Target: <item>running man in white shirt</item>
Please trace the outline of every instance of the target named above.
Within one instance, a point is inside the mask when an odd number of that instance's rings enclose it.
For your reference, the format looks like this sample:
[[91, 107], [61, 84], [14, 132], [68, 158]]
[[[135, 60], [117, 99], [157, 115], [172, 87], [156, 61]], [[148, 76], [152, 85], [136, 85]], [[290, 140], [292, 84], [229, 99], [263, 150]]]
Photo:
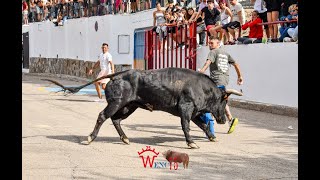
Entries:
[[[100, 64], [100, 68], [101, 70], [97, 77], [98, 78], [109, 74], [114, 73], [114, 65], [112, 62], [112, 57], [110, 53], [108, 51], [108, 45], [107, 43], [103, 43], [102, 46], [102, 52], [99, 56], [99, 58], [95, 64], [94, 64], [93, 68], [89, 70], [88, 74], [90, 75], [92, 74], [94, 69], [98, 67]], [[105, 78], [95, 83], [96, 90], [100, 99], [102, 99], [102, 96], [100, 90], [100, 86], [102, 83], [102, 87], [103, 91], [106, 87], [106, 85], [110, 80], [109, 78]]]

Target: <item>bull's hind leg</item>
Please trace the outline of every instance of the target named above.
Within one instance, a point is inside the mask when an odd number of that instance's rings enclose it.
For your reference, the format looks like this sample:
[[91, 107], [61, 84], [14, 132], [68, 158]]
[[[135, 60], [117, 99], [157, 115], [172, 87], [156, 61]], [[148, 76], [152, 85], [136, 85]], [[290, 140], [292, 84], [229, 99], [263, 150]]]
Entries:
[[204, 131], [209, 138], [210, 141], [214, 141], [214, 136], [210, 131], [208, 126], [201, 120], [200, 116], [198, 116], [193, 119], [192, 120], [198, 127]]
[[124, 107], [118, 111], [111, 117], [113, 124], [115, 127], [120, 137], [120, 139], [125, 143], [130, 145], [129, 140], [123, 131], [120, 124], [121, 120], [125, 119], [135, 111], [138, 107], [133, 104], [129, 104], [129, 105]]
[[88, 137], [88, 141], [85, 141], [81, 143], [88, 145], [89, 144], [96, 138], [99, 131], [102, 125], [105, 121], [107, 119], [114, 115], [118, 110], [119, 108], [120, 102], [115, 101], [113, 102], [108, 104], [106, 108], [102, 111], [99, 113], [96, 124], [93, 131]]

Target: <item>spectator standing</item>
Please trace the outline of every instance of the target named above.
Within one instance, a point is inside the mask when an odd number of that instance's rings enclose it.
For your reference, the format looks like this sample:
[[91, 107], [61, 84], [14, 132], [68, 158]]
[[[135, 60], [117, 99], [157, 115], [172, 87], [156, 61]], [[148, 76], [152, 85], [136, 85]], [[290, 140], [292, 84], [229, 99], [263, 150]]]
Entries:
[[[267, 18], [269, 23], [271, 23], [277, 21], [279, 17], [279, 13], [281, 6], [281, 0], [263, 0], [266, 2], [267, 14]], [[268, 37], [269, 39], [268, 41], [274, 42], [278, 42], [278, 24], [270, 24], [268, 25], [270, 36]]]
[[131, 13], [135, 13], [137, 10], [137, 0], [130, 0], [131, 4]]
[[24, 25], [28, 25], [28, 5], [26, 1], [27, 0], [23, 0], [22, 3], [22, 9], [23, 19], [23, 23]]
[[174, 10], [175, 12], [175, 7], [173, 3], [173, 0], [168, 0], [168, 4], [165, 10], [167, 12], [171, 12], [173, 16]]
[[36, 16], [36, 5], [34, 1], [35, 0], [31, 0], [30, 2], [30, 6], [29, 21], [31, 22], [35, 22]]

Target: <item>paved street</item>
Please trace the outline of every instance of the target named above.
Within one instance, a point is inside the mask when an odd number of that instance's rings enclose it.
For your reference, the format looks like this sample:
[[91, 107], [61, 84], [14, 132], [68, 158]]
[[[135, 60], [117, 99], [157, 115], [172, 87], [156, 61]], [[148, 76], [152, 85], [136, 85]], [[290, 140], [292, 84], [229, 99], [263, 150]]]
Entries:
[[[61, 93], [55, 93], [57, 86], [48, 82], [39, 80], [43, 77], [24, 74], [22, 83], [23, 123], [22, 141], [23, 179], [133, 179], [233, 179], [298, 179], [298, 118], [289, 117], [231, 107], [232, 114], [240, 119], [233, 134], [227, 134], [228, 124], [216, 125], [216, 135], [219, 142], [211, 142], [206, 139], [204, 134], [195, 124], [191, 123], [191, 135], [200, 149], [188, 149], [180, 123], [180, 118], [159, 111], [151, 112], [139, 109], [122, 122], [122, 127], [130, 141], [130, 145], [126, 145], [120, 140], [119, 136], [110, 119], [103, 124], [96, 140], [89, 145], [81, 144], [93, 130], [99, 112], [103, 110], [107, 104], [105, 100], [101, 102], [96, 102], [97, 98], [93, 85], [88, 87], [78, 94], [66, 96]], [[184, 169], [181, 163], [176, 171], [169, 168], [144, 168], [142, 160], [137, 153], [149, 146], [157, 152], [163, 152], [169, 149], [189, 154], [190, 161], [188, 169]], [[85, 83], [49, 77], [65, 85], [79, 85]], [[161, 153], [153, 160], [157, 162], [167, 162]], [[153, 153], [145, 151], [144, 155], [152, 157]]]

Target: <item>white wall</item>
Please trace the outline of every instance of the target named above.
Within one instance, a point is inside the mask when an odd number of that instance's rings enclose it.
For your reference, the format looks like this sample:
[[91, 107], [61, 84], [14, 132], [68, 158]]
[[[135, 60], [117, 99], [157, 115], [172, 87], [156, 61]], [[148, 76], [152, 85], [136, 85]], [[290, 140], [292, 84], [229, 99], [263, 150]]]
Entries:
[[[231, 66], [229, 88], [237, 89], [238, 90], [242, 89], [245, 95], [241, 97], [235, 96], [231, 96], [234, 98], [273, 104], [284, 105], [292, 107], [298, 107], [298, 44], [294, 43], [272, 43], [270, 44], [257, 44], [243, 45], [223, 46], [224, 49], [239, 63], [244, 81], [243, 85], [239, 86], [236, 84], [237, 76], [233, 66]], [[208, 46], [200, 49], [197, 58], [197, 68], [201, 68], [204, 64], [209, 50]]]
[[[130, 15], [113, 15], [99, 16], [87, 18], [71, 19], [69, 20], [62, 26], [55, 27], [52, 22], [31, 23], [29, 26], [30, 48], [30, 57], [39, 57], [40, 53], [42, 57], [54, 58], [58, 56], [60, 58], [69, 58], [90, 61], [96, 61], [101, 50], [101, 45], [104, 41], [109, 44], [109, 51], [112, 55], [115, 64], [133, 64], [134, 29], [138, 28], [149, 27], [153, 25], [153, 15], [152, 17], [153, 9]], [[130, 54], [118, 54], [118, 35], [130, 35]], [[98, 31], [95, 31], [95, 22], [98, 21]], [[28, 28], [24, 28], [26, 32]]]
[[[30, 57], [39, 57], [40, 53], [42, 57], [55, 58], [58, 53], [59, 58], [69, 58], [76, 59], [77, 55], [79, 60], [96, 61], [98, 56], [101, 51], [101, 44], [107, 41], [115, 64], [133, 64], [134, 29], [139, 28], [148, 27], [152, 26], [153, 22], [152, 14], [153, 10], [150, 10], [132, 15], [112, 15], [75, 19], [68, 20], [64, 26], [55, 27], [52, 22], [48, 22], [34, 23], [29, 25], [30, 49]], [[270, 44], [236, 45], [223, 47], [239, 62], [243, 74], [244, 84], [240, 87], [236, 85], [236, 73], [233, 67], [230, 72], [230, 79], [229, 88], [242, 89], [245, 95], [239, 99], [241, 99], [273, 104], [284, 105], [294, 107], [298, 106], [298, 46], [294, 43], [274, 43]], [[130, 54], [118, 54], [118, 34], [130, 35]], [[205, 61], [209, 50], [207, 46], [198, 50], [197, 57], [197, 68], [202, 67]], [[98, 23], [98, 32], [95, 31], [94, 26], [96, 20]], [[234, 95], [233, 98], [239, 98]]]

